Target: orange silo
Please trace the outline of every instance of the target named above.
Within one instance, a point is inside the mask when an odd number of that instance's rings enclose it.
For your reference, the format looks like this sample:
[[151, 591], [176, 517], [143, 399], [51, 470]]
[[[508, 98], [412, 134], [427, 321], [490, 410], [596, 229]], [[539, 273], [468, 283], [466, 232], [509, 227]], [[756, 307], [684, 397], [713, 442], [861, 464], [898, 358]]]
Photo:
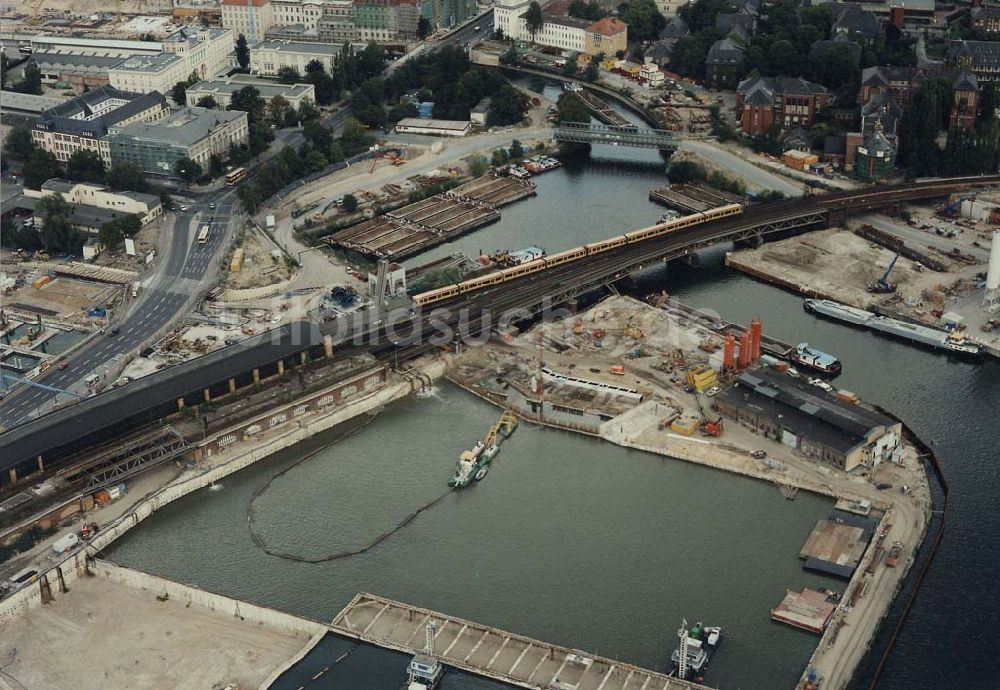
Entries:
[[750, 363], [758, 361], [761, 354], [761, 346], [762, 324], [759, 318], [755, 317], [751, 321], [750, 326], [751, 350]]
[[738, 360], [740, 369], [747, 367], [750, 361], [751, 348], [750, 343], [750, 335], [747, 331], [743, 331], [740, 335], [739, 360]]
[[727, 333], [724, 346], [724, 357], [723, 366], [724, 370], [729, 371], [733, 369], [735, 365], [735, 335]]

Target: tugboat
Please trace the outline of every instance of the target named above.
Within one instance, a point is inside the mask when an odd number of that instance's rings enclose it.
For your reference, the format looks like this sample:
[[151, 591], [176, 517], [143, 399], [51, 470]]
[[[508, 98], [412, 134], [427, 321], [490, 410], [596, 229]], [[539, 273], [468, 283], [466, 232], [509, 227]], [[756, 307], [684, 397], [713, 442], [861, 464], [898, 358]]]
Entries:
[[830, 376], [835, 376], [841, 373], [842, 365], [840, 361], [833, 356], [826, 353], [810, 347], [807, 343], [800, 343], [793, 349], [789, 355], [789, 359], [796, 364]]
[[721, 640], [722, 628], [717, 626], [706, 627], [700, 621], [689, 628], [686, 620], [683, 620], [681, 627], [678, 631], [679, 645], [672, 653], [671, 660], [674, 670], [681, 679], [692, 679], [700, 683], [704, 678], [704, 672], [711, 657]]

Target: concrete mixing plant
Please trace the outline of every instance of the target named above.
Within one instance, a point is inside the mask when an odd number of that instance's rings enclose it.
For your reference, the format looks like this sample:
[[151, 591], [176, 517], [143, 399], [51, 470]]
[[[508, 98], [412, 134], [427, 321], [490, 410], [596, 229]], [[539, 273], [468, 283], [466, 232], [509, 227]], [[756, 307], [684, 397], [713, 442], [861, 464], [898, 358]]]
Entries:
[[983, 305], [983, 309], [989, 313], [994, 313], [1000, 310], [1000, 231], [994, 231], [992, 238], [991, 248], [988, 267]]

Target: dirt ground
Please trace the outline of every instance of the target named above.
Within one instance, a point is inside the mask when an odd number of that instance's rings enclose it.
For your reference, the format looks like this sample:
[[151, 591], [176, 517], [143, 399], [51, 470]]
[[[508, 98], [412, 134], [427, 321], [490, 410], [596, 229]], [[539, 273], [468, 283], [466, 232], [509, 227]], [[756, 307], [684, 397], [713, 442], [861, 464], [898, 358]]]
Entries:
[[4, 297], [4, 304], [16, 310], [17, 303], [53, 311], [57, 313], [53, 318], [79, 323], [90, 322], [84, 309], [99, 304], [105, 304], [115, 296], [120, 288], [111, 285], [79, 280], [63, 276], [58, 277], [40, 288], [35, 288], [32, 283], [31, 275], [25, 284]]
[[[244, 254], [242, 265], [239, 271], [234, 272], [230, 269], [224, 273], [223, 286], [229, 289], [238, 289], [254, 287], [261, 287], [281, 282], [291, 277], [292, 272], [283, 259], [275, 257], [272, 253], [275, 249], [273, 245], [256, 230], [249, 230], [244, 236], [242, 242], [237, 246], [243, 248]], [[228, 261], [232, 262], [232, 255]]]
[[231, 682], [243, 688], [256, 688], [274, 671], [303, 647], [307, 640], [241, 621], [229, 612], [212, 612], [174, 600], [158, 601], [152, 593], [107, 582], [100, 578], [81, 578], [72, 585], [72, 594], [58, 597], [55, 601], [0, 629], [4, 676], [18, 681], [9, 687], [64, 689], [93, 688], [140, 690], [146, 688], [220, 688]]

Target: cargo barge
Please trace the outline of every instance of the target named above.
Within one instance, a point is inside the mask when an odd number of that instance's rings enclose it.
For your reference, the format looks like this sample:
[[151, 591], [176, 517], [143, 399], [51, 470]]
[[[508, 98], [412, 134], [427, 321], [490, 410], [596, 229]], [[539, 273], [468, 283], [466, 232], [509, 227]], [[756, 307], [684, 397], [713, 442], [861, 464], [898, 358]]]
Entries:
[[806, 299], [803, 305], [806, 312], [865, 328], [953, 354], [975, 357], [980, 356], [981, 348], [979, 344], [966, 338], [961, 334], [931, 327], [908, 323], [829, 300], [821, 299]]

